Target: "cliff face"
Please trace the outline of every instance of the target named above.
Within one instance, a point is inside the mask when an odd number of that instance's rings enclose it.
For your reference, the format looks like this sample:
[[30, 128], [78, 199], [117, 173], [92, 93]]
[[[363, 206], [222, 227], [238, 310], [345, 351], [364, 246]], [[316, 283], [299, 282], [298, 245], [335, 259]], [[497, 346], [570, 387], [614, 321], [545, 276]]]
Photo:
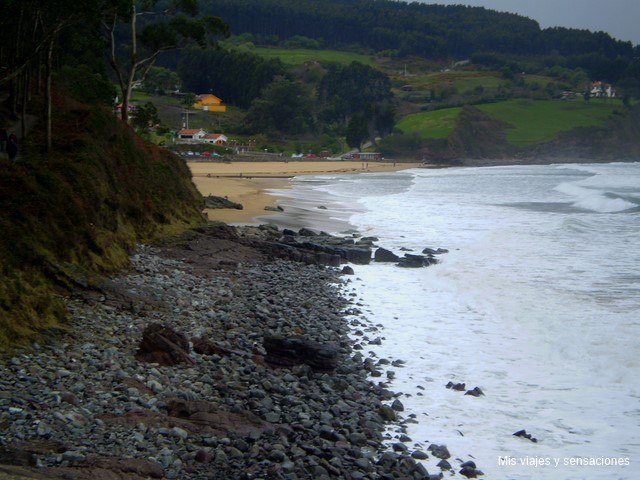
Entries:
[[137, 243], [152, 240], [162, 234], [176, 232], [204, 221], [201, 214], [202, 199], [192, 182], [189, 170], [179, 158], [140, 139], [108, 112], [63, 100], [56, 107], [53, 151], [47, 155], [39, 153], [40, 133], [35, 129], [23, 149], [18, 163], [12, 164], [3, 157], [0, 161], [0, 348], [25, 342], [47, 329], [64, 327], [65, 310], [61, 297], [68, 286], [78, 281], [77, 272], [110, 272], [128, 265], [128, 251]]
[[531, 156], [547, 156], [555, 158], [581, 159], [595, 161], [640, 161], [640, 103], [630, 108], [626, 108], [616, 113], [609, 119], [604, 127], [581, 127], [561, 134], [553, 141], [535, 147], [531, 152]]
[[492, 117], [475, 107], [467, 105], [462, 110], [456, 121], [455, 127], [448, 140], [449, 154], [454, 157], [463, 158], [502, 157], [511, 156], [516, 149], [507, 142], [506, 130], [510, 125]]

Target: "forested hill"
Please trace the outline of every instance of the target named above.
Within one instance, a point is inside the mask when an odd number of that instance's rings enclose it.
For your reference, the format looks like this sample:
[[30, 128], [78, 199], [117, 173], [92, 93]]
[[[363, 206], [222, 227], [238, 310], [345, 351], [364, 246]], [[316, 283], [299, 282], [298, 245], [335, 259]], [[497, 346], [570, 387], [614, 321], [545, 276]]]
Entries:
[[599, 56], [611, 60], [621, 57], [629, 60], [635, 53], [632, 43], [615, 40], [605, 33], [562, 28], [542, 29], [536, 21], [514, 14], [502, 13], [478, 7], [432, 5], [384, 0], [211, 0], [202, 6], [203, 12], [222, 16], [232, 27], [234, 34], [251, 33], [268, 42], [270, 37], [284, 39], [299, 35], [323, 40], [325, 47], [335, 48], [356, 45], [377, 51], [397, 50], [400, 55], [418, 55], [430, 58], [465, 58], [475, 53], [490, 52], [523, 55]]

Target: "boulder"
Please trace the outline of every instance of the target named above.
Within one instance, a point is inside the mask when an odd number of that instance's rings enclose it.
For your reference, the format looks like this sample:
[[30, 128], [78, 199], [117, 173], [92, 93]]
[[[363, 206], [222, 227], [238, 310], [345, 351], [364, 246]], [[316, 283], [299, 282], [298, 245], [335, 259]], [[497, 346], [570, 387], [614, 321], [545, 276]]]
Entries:
[[302, 236], [316, 236], [317, 234], [317, 233], [310, 229], [306, 228], [301, 228], [298, 232], [299, 235]]
[[352, 267], [348, 266], [344, 266], [341, 271], [341, 274], [350, 275], [354, 275], [355, 273]]
[[371, 260], [371, 249], [367, 248], [344, 248], [345, 256], [344, 258], [349, 262], [356, 264], [369, 264]]
[[428, 448], [428, 449], [432, 454], [434, 456], [443, 460], [450, 458], [450, 454], [446, 446], [445, 445], [441, 445], [431, 444]]
[[265, 211], [284, 212], [284, 211], [283, 207], [279, 206], [265, 206], [264, 209]]
[[263, 345], [266, 351], [265, 361], [270, 364], [284, 366], [291, 366], [305, 364], [316, 370], [324, 371], [333, 370], [338, 366], [338, 349], [335, 345], [329, 344], [323, 344], [298, 336], [288, 337], [276, 336], [264, 337]]
[[450, 252], [446, 249], [440, 248], [435, 249], [429, 248], [427, 247], [422, 250], [422, 253], [428, 255], [438, 255], [446, 253]]
[[222, 209], [227, 208], [243, 210], [243, 205], [229, 200], [226, 198], [210, 195], [204, 198], [206, 208], [215, 209]]
[[283, 229], [282, 233], [284, 234], [282, 235], [294, 237], [298, 234], [296, 232], [290, 229]]
[[398, 262], [401, 258], [392, 252], [386, 249], [382, 248], [378, 248], [375, 252], [374, 257], [375, 262]]
[[466, 384], [464, 383], [454, 383], [450, 381], [450, 382], [447, 383], [446, 388], [448, 389], [452, 389], [458, 391], [464, 391], [466, 387]]
[[512, 435], [519, 437], [522, 437], [528, 439], [534, 443], [537, 443], [537, 439], [533, 437], [532, 436], [532, 435], [527, 433], [526, 430], [521, 430], [516, 432]]
[[398, 266], [405, 268], [419, 268], [430, 265], [430, 258], [420, 255], [409, 254], [405, 254], [404, 257], [400, 258], [399, 261]]
[[483, 391], [478, 387], [477, 386], [473, 389], [469, 390], [464, 394], [466, 395], [470, 395], [476, 397], [478, 397], [484, 395]]
[[135, 356], [138, 361], [149, 363], [156, 363], [166, 366], [170, 366], [182, 363], [194, 364], [195, 362], [189, 355], [189, 343], [187, 337], [181, 333], [177, 332], [168, 326], [155, 323], [148, 326], [144, 329], [142, 338]]
[[192, 340], [193, 348], [194, 352], [203, 355], [220, 355], [220, 356], [232, 354], [243, 355], [243, 352], [227, 348], [220, 345], [208, 339], [203, 337], [199, 337]]

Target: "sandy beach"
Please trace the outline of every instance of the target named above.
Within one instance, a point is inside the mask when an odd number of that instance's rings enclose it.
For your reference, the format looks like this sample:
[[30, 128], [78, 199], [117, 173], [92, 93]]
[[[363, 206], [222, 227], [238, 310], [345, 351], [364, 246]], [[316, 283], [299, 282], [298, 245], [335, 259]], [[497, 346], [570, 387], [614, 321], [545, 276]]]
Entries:
[[264, 206], [274, 206], [278, 200], [277, 196], [270, 194], [267, 190], [288, 188], [290, 178], [300, 175], [331, 173], [357, 173], [395, 171], [417, 167], [414, 163], [341, 161], [285, 161], [273, 162], [188, 162], [196, 186], [203, 195], [213, 195], [225, 197], [244, 206], [243, 210], [227, 209], [206, 209], [208, 219], [232, 223], [251, 223], [255, 217], [265, 214]]

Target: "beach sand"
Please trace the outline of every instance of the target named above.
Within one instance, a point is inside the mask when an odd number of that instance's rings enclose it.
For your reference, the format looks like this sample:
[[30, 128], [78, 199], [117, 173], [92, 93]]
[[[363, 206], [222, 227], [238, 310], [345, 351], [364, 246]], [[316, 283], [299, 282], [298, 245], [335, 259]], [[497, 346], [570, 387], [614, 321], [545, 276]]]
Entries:
[[273, 162], [188, 162], [196, 186], [203, 195], [214, 195], [227, 198], [244, 206], [243, 210], [231, 209], [205, 209], [209, 219], [232, 224], [252, 224], [255, 218], [273, 213], [264, 210], [265, 206], [275, 206], [278, 198], [267, 190], [288, 188], [290, 178], [300, 175], [331, 173], [354, 173], [395, 171], [417, 167], [416, 163], [369, 162], [349, 161], [285, 161]]

